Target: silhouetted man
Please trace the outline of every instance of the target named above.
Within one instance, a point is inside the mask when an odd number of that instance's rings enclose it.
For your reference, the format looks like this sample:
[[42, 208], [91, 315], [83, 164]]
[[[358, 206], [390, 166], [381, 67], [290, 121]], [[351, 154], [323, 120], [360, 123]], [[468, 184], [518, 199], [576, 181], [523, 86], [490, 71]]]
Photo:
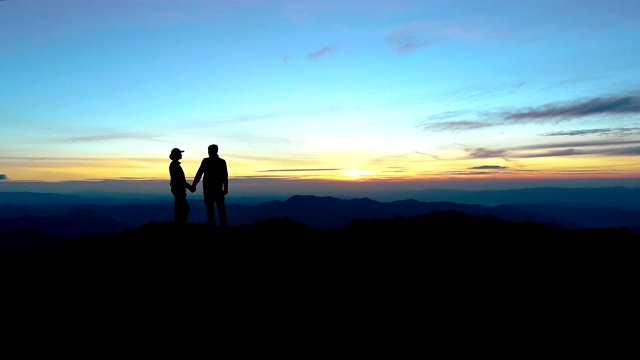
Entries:
[[228, 193], [228, 173], [226, 161], [218, 156], [218, 145], [212, 143], [208, 148], [209, 157], [203, 159], [199, 168], [194, 178], [193, 184], [194, 190], [203, 175], [203, 191], [208, 223], [212, 226], [216, 225], [215, 221], [214, 204], [218, 210], [220, 223], [221, 227], [226, 228], [227, 224], [225, 201], [225, 197]]
[[174, 221], [177, 223], [186, 223], [189, 215], [190, 209], [187, 199], [186, 189], [189, 189], [193, 193], [195, 190], [195, 185], [190, 185], [187, 181], [183, 170], [179, 161], [182, 157], [182, 153], [184, 151], [177, 148], [173, 148], [169, 157], [172, 160], [169, 166], [169, 170], [171, 181], [170, 180], [171, 191], [174, 197]]

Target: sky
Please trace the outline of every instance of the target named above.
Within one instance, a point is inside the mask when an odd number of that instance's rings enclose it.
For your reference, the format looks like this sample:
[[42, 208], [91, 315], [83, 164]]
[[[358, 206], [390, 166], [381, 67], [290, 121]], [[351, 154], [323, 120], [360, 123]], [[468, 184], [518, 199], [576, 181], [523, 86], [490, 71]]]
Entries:
[[188, 180], [192, 179], [210, 144], [219, 144], [219, 155], [228, 162], [231, 195], [235, 189], [278, 189], [312, 193], [325, 189], [462, 187], [473, 188], [534, 186], [538, 184], [640, 186], [640, 6], [637, 0], [320, 0], [0, 0], [0, 176], [0, 191], [63, 189], [108, 189], [168, 192], [169, 153], [174, 146], [184, 150], [182, 164]]

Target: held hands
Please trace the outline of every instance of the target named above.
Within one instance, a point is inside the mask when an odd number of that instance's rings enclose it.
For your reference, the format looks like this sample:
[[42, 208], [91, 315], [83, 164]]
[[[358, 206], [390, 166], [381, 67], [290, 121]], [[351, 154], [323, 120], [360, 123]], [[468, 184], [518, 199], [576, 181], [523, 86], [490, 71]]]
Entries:
[[196, 187], [195, 185], [191, 185], [189, 189], [191, 193], [194, 193], [196, 191]]

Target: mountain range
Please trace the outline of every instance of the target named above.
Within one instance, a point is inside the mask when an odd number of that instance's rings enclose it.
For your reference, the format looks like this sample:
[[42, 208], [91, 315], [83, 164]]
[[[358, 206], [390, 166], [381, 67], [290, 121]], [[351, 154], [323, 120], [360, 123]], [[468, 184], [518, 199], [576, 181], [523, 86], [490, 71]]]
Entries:
[[[593, 200], [593, 191], [582, 191], [592, 194], [591, 198], [585, 195], [582, 202], [572, 201], [573, 206], [567, 205], [568, 196], [562, 196], [558, 190], [553, 200], [564, 204], [546, 204], [540, 201], [542, 190], [533, 188], [527, 197], [539, 200], [531, 203], [523, 202], [523, 190], [516, 195], [517, 203], [492, 206], [444, 201], [399, 200], [387, 202], [377, 201], [367, 198], [345, 199], [326, 196], [296, 195], [284, 200], [271, 200], [256, 205], [240, 204], [229, 201], [227, 206], [228, 222], [231, 228], [247, 226], [271, 219], [285, 219], [318, 231], [324, 231], [344, 227], [359, 221], [415, 217], [431, 213], [451, 211], [478, 217], [491, 217], [512, 223], [533, 223], [554, 229], [578, 230], [583, 229], [621, 229], [640, 234], [640, 210], [634, 210], [633, 205], [627, 201], [619, 208], [601, 204]], [[106, 233], [118, 233], [151, 223], [171, 222], [173, 214], [173, 201], [168, 199], [144, 200], [125, 200], [102, 197], [41, 193], [0, 193], [0, 257], [9, 257], [30, 250], [52, 247], [71, 239]], [[206, 224], [206, 212], [200, 199], [190, 199], [191, 211], [189, 222], [195, 224]], [[637, 189], [613, 188], [605, 199], [611, 201], [613, 193], [628, 200], [637, 195]]]
[[[377, 201], [367, 198], [347, 199], [304, 195], [252, 204], [228, 202], [229, 229], [207, 226], [201, 199], [190, 197], [191, 215], [187, 225], [172, 222], [173, 206], [171, 199], [142, 200], [38, 193], [0, 193], [0, 270], [3, 275], [3, 301], [8, 312], [10, 329], [18, 329], [35, 324], [70, 324], [86, 332], [94, 324], [102, 330], [127, 329], [172, 333], [172, 321], [196, 329], [218, 322], [273, 332], [274, 324], [297, 327], [302, 322], [321, 328], [352, 328], [355, 323], [372, 330], [405, 328], [413, 335], [415, 324], [424, 319], [450, 332], [461, 324], [483, 326], [493, 324], [571, 322], [583, 327], [601, 319], [622, 318], [633, 309], [633, 280], [640, 237], [639, 209], [594, 201], [586, 190], [582, 201], [567, 203], [572, 197], [557, 193], [549, 202], [507, 201], [495, 205], [457, 202], [446, 199]], [[627, 192], [627, 199], [633, 198], [635, 190]], [[618, 188], [611, 193], [626, 193]]]

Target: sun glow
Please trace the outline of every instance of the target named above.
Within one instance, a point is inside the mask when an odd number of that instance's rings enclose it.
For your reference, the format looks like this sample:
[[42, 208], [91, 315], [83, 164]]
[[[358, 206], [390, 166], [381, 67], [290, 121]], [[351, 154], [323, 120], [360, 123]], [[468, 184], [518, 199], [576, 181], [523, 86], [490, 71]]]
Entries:
[[344, 174], [345, 177], [351, 179], [359, 179], [365, 177], [371, 176], [373, 171], [365, 170], [352, 169], [347, 171]]

